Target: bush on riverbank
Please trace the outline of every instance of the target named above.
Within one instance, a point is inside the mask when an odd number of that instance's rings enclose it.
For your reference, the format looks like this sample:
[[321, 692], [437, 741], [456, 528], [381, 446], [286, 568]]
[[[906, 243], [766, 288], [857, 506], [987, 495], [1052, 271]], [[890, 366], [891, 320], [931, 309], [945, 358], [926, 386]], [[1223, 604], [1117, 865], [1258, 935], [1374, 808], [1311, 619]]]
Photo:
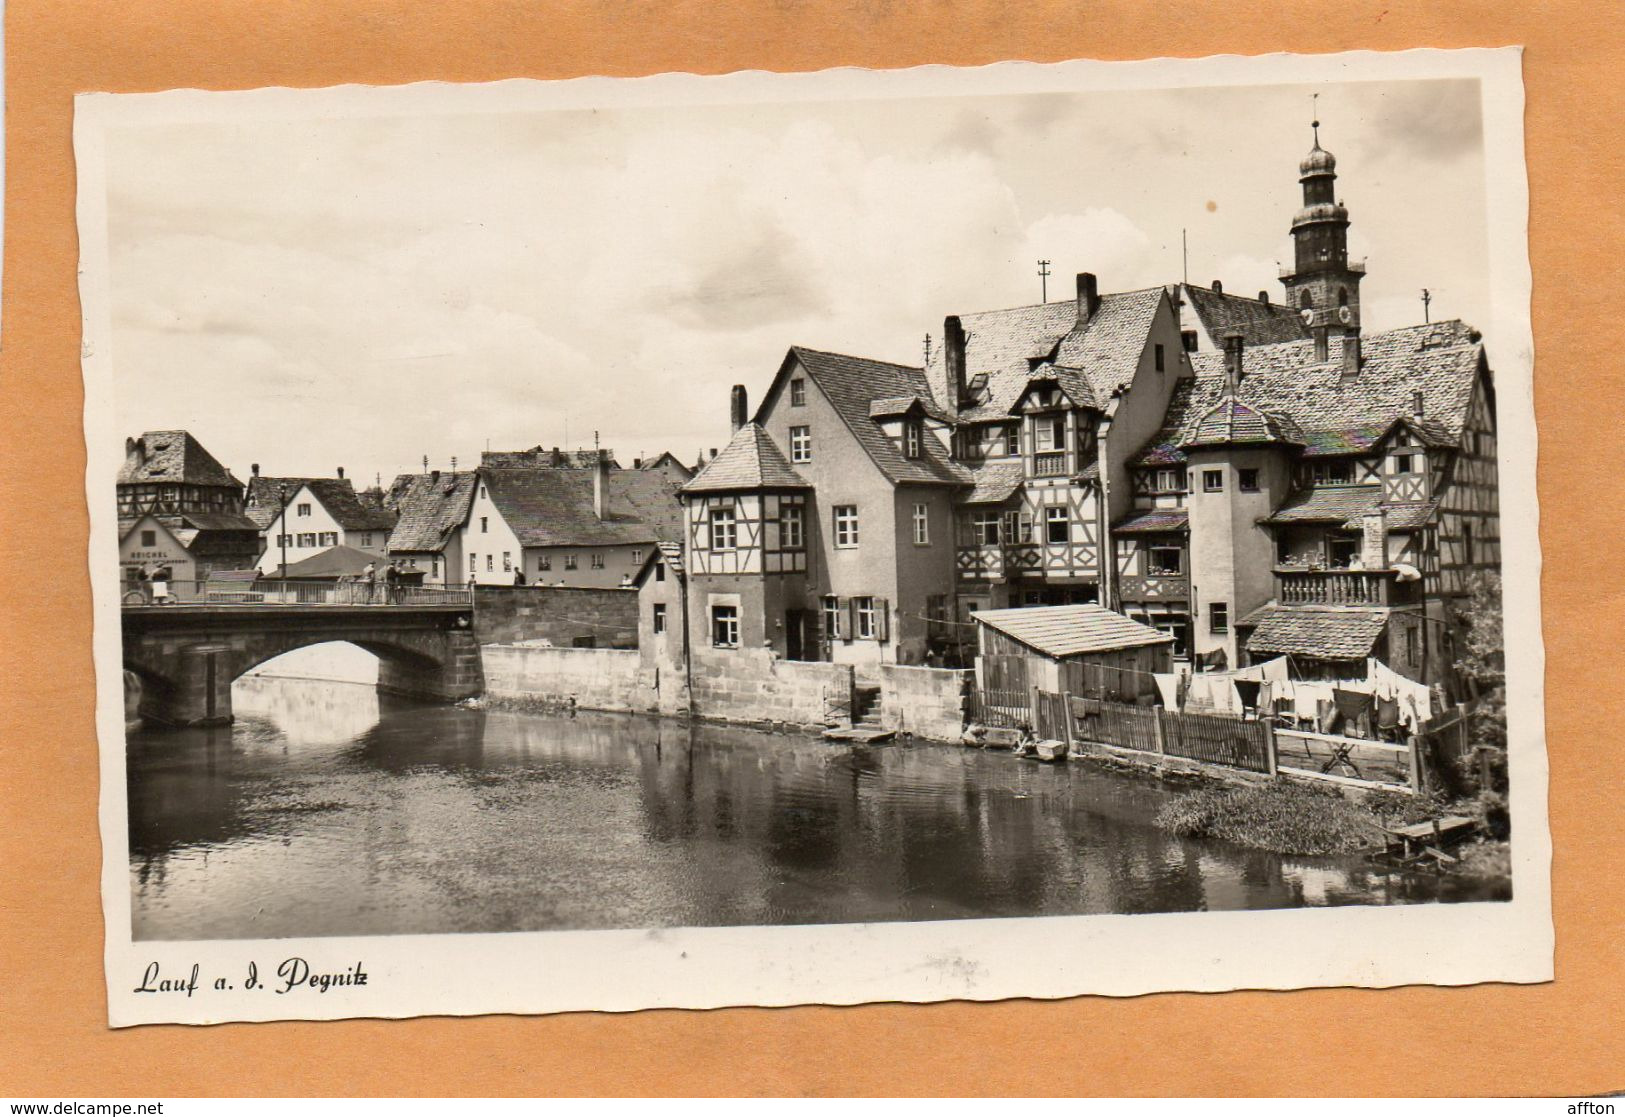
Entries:
[[1366, 805], [1349, 801], [1339, 791], [1279, 782], [1241, 788], [1206, 788], [1181, 797], [1165, 805], [1153, 819], [1156, 825], [1181, 837], [1216, 838], [1283, 854], [1316, 855], [1347, 853], [1383, 845], [1383, 834], [1378, 815]]

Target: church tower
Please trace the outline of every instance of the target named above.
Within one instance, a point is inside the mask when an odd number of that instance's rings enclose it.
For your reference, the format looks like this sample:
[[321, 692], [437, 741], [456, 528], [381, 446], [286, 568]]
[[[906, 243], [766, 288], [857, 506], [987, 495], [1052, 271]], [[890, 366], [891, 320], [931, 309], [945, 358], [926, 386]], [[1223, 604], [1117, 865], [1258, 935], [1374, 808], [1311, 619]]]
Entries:
[[1313, 335], [1320, 358], [1325, 360], [1328, 334], [1341, 334], [1360, 325], [1359, 284], [1365, 273], [1365, 264], [1349, 262], [1347, 248], [1348, 211], [1335, 197], [1336, 159], [1318, 144], [1319, 120], [1314, 120], [1315, 139], [1312, 149], [1299, 165], [1304, 204], [1292, 220], [1291, 231], [1295, 244], [1295, 261], [1292, 271], [1281, 276], [1289, 305], [1300, 312]]

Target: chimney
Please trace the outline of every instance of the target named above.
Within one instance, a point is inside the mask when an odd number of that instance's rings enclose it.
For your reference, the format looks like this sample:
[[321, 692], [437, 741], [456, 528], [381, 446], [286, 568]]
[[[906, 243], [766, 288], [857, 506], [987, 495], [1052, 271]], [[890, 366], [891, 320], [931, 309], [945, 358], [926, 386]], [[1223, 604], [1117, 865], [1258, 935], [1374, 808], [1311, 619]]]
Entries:
[[341, 480], [344, 479], [345, 473], [343, 465], [336, 467], [336, 477]]
[[437, 469], [431, 470], [431, 479], [432, 483], [436, 483], [440, 480], [441, 471]]
[[1258, 301], [1265, 306], [1270, 306], [1270, 297], [1267, 290], [1260, 290], [1258, 296]]
[[1362, 531], [1361, 564], [1365, 570], [1386, 570], [1389, 566], [1387, 543], [1386, 513], [1380, 510], [1365, 514], [1362, 518]]
[[1222, 339], [1224, 348], [1226, 389], [1229, 394], [1233, 394], [1239, 389], [1244, 374], [1243, 363], [1244, 337], [1240, 331], [1230, 330], [1223, 334]]
[[257, 478], [260, 474], [260, 467], [259, 463], [251, 463], [251, 475]]
[[1358, 376], [1362, 362], [1360, 330], [1359, 326], [1347, 326], [1342, 337], [1341, 374], [1342, 378], [1353, 378]]
[[642, 468], [643, 464], [643, 458], [640, 456], [633, 459], [633, 466], [634, 470], [638, 470]]
[[1322, 324], [1313, 328], [1314, 358], [1317, 363], [1325, 363], [1329, 358], [1329, 351], [1328, 328]]
[[1077, 299], [1077, 318], [1080, 323], [1088, 322], [1098, 311], [1101, 303], [1096, 274], [1085, 272], [1076, 275]]
[[718, 450], [715, 448], [711, 448], [709, 451], [709, 460], [715, 460], [718, 455]]
[[593, 492], [594, 512], [597, 518], [601, 521], [605, 518], [607, 477], [608, 473], [607, 458], [601, 457], [594, 463], [593, 474]]
[[943, 356], [946, 375], [946, 387], [949, 398], [947, 402], [956, 409], [965, 405], [967, 388], [966, 373], [966, 347], [967, 339], [960, 319], [956, 316], [948, 316], [944, 322]]
[[1211, 283], [1211, 288], [1214, 293], [1221, 294], [1223, 293], [1223, 289], [1222, 282], [1216, 279]]
[[1424, 392], [1418, 389], [1413, 392], [1412, 407], [1413, 418], [1422, 419], [1424, 416]]
[[731, 388], [730, 397], [730, 415], [731, 433], [736, 433], [747, 423], [747, 394], [744, 385], [736, 384]]

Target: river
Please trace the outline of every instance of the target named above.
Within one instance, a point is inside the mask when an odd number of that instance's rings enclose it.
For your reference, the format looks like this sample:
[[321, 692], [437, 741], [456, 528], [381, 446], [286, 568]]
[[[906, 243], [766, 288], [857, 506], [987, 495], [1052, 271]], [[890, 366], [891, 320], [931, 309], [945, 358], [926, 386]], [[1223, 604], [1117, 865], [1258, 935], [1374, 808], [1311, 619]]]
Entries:
[[1472, 885], [1446, 877], [1378, 873], [1359, 859], [1302, 859], [1168, 836], [1149, 821], [1174, 791], [1151, 779], [1077, 764], [1052, 766], [936, 743], [843, 746], [812, 737], [611, 714], [563, 716], [418, 705], [391, 700], [356, 682], [261, 677], [240, 679], [233, 693], [237, 722], [217, 729], [133, 731], [128, 747], [134, 937], [155, 940], [914, 920], [996, 916], [1161, 912], [1485, 899]]

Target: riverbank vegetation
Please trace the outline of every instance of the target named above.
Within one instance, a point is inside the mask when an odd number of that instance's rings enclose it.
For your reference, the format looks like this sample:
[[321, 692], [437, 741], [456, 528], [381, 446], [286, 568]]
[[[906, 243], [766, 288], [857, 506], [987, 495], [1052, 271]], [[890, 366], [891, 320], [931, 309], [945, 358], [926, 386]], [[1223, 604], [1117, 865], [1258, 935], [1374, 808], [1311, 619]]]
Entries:
[[1385, 830], [1443, 814], [1435, 802], [1393, 794], [1368, 794], [1352, 800], [1338, 790], [1278, 781], [1243, 787], [1211, 787], [1188, 793], [1163, 806], [1154, 819], [1156, 825], [1181, 837], [1220, 839], [1278, 853], [1304, 855], [1340, 854], [1382, 848], [1386, 842]]

